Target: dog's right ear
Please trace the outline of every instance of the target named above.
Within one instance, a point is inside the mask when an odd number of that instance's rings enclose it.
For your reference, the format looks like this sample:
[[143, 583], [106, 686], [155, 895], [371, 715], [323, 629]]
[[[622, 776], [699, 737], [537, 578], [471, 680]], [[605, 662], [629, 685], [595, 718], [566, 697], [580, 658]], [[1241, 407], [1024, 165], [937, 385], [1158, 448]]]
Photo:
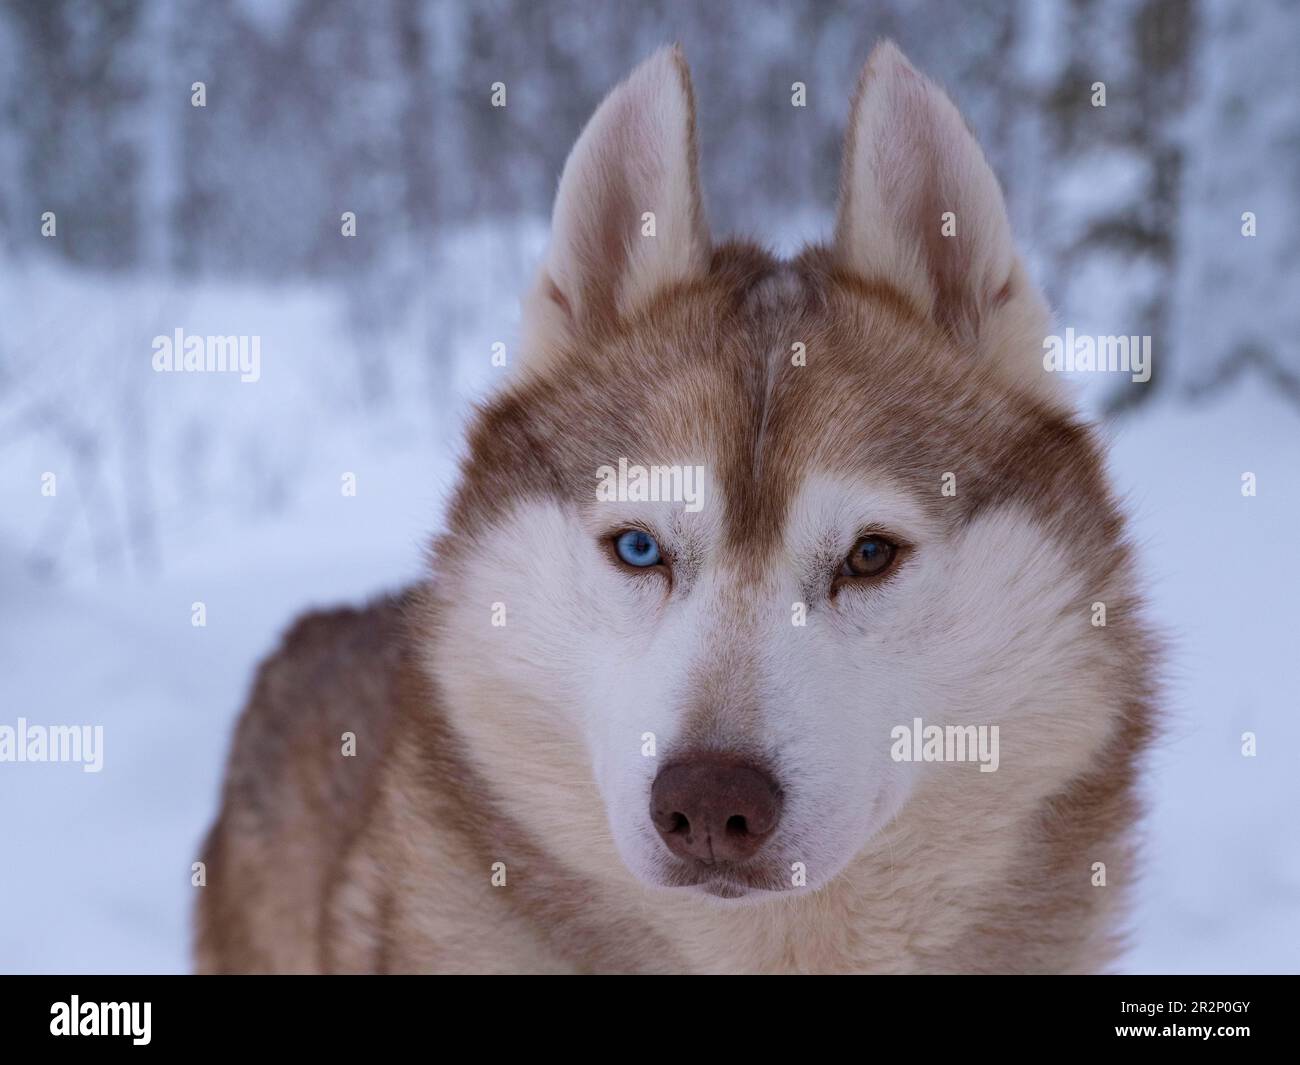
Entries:
[[711, 251], [699, 188], [693, 97], [688, 68], [677, 45], [655, 53], [607, 96], [583, 131], [564, 166], [553, 211], [551, 242], [533, 291], [525, 303], [522, 332], [524, 365], [531, 371], [543, 365], [590, 330], [608, 327], [643, 306], [659, 289], [705, 275]]

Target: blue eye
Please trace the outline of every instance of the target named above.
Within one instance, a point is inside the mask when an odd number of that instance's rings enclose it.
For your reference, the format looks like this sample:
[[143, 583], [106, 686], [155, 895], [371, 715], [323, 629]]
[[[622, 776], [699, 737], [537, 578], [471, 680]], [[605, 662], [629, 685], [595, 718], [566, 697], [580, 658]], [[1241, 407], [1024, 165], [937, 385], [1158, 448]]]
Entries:
[[620, 534], [617, 538], [615, 545], [617, 555], [623, 562], [634, 567], [642, 568], [656, 565], [662, 560], [659, 546], [654, 538], [643, 530], [629, 529]]

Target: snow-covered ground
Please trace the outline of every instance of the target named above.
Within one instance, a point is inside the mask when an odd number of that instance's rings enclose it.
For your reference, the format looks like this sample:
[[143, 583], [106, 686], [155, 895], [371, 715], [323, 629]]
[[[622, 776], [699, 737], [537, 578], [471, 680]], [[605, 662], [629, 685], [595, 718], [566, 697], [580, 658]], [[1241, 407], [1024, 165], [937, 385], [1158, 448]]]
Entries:
[[[1152, 614], [1170, 641], [1166, 730], [1152, 758], [1149, 780], [1150, 816], [1145, 830], [1146, 868], [1127, 968], [1144, 972], [1300, 972], [1300, 618], [1299, 585], [1289, 565], [1300, 542], [1300, 418], [1293, 407], [1252, 381], [1201, 407], [1158, 406], [1118, 432], [1112, 455], [1113, 476], [1129, 496], [1149, 578]], [[1242, 496], [1242, 474], [1256, 474], [1258, 495]], [[1258, 753], [1244, 758], [1242, 736], [1255, 733]]]
[[[426, 462], [424, 450], [415, 444], [384, 456], [383, 477], [360, 478], [357, 498], [343, 498], [332, 480], [315, 498], [273, 520], [210, 529], [157, 580], [117, 578], [77, 587], [33, 583], [15, 573], [6, 574], [0, 622], [0, 699], [4, 722], [103, 723], [103, 770], [89, 774], [76, 765], [6, 764], [0, 767], [0, 805], [6, 819], [0, 858], [0, 971], [178, 971], [187, 968], [190, 867], [216, 803], [221, 767], [234, 719], [258, 659], [270, 649], [288, 620], [305, 605], [358, 601], [415, 576], [425, 533], [436, 519], [442, 461]], [[191, 625], [191, 604], [206, 604], [206, 627]]]
[[[169, 390], [137, 412], [150, 428], [144, 452], [123, 451], [113, 469], [151, 469], [159, 565], [137, 564], [115, 539], [130, 539], [130, 485], [101, 484], [103, 504], [123, 507], [119, 536], [98, 544], [85, 514], [60, 524], [47, 508], [78, 507], [78, 468], [58, 438], [30, 432], [0, 438], [0, 722], [103, 723], [104, 769], [93, 775], [74, 765], [0, 764], [0, 971], [184, 971], [188, 964], [191, 865], [214, 806], [230, 730], [257, 661], [303, 607], [359, 600], [413, 578], [451, 482], [465, 397], [491, 384], [490, 343], [511, 333], [472, 308], [508, 305], [522, 279], [509, 276], [490, 292], [464, 293], [466, 326], [449, 339], [463, 355], [437, 418], [415, 365], [399, 364], [389, 411], [381, 418], [339, 400], [349, 394], [349, 371], [335, 364], [331, 306], [318, 295], [288, 291], [258, 303], [237, 290], [174, 292], [134, 327], [111, 303], [140, 304], [138, 292], [103, 290], [96, 308], [74, 284], [65, 315], [27, 309], [31, 332], [85, 335], [92, 350], [18, 379], [18, 390], [53, 378], [61, 398], [94, 426], [97, 402], [110, 420], [134, 386]], [[1129, 497], [1150, 580], [1152, 614], [1171, 639], [1167, 730], [1151, 763], [1145, 875], [1126, 968], [1139, 971], [1300, 971], [1300, 653], [1294, 560], [1300, 511], [1300, 415], [1249, 380], [1200, 407], [1164, 401], [1115, 429], [1114, 478]], [[257, 387], [136, 375], [149, 356], [148, 337], [180, 324], [202, 333], [206, 307], [222, 306], [220, 332], [262, 332], [264, 380]], [[260, 489], [241, 483], [250, 447], [268, 451]], [[52, 465], [69, 470], [53, 500], [39, 496], [39, 476]], [[0, 430], [29, 397], [14, 392], [0, 404]], [[127, 325], [113, 337], [95, 339], [95, 315]], [[1259, 481], [1255, 498], [1242, 497], [1240, 476], [1249, 470]], [[339, 491], [344, 471], [358, 475], [355, 498]], [[1256, 733], [1258, 755], [1242, 757], [1241, 735]], [[59, 293], [59, 278], [41, 277], [31, 289]], [[32, 558], [45, 558], [58, 578], [35, 575]], [[95, 373], [93, 345], [117, 361]], [[191, 625], [192, 603], [206, 604], [206, 626]], [[74, 351], [65, 338], [31, 358]], [[60, 529], [56, 546], [41, 548], [44, 529]], [[108, 423], [102, 441], [130, 437]]]

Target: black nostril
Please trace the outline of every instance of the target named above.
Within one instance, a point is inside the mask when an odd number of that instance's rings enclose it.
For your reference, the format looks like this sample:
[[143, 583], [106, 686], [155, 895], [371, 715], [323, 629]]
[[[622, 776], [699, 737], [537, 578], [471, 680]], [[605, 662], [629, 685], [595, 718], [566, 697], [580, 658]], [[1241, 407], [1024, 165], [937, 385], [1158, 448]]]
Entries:
[[690, 827], [689, 819], [683, 814], [679, 812], [674, 812], [671, 816], [671, 821], [667, 831], [671, 834], [685, 834], [689, 833]]
[[729, 835], [740, 836], [748, 835], [748, 826], [745, 817], [738, 815], [734, 815], [727, 820], [725, 829]]

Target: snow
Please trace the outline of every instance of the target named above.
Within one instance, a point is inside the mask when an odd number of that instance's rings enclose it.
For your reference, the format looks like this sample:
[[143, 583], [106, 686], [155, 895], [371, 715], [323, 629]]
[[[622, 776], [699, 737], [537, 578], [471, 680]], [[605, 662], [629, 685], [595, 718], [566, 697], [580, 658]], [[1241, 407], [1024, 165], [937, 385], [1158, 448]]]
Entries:
[[[1151, 760], [1144, 877], [1128, 968], [1143, 972], [1300, 972], [1300, 764], [1300, 719], [1295, 702], [1300, 686], [1300, 607], [1293, 567], [1300, 513], [1300, 415], [1253, 380], [1205, 406], [1159, 406], [1119, 432], [1111, 458], [1116, 482], [1129, 494], [1150, 587], [1152, 618], [1170, 640], [1165, 732]], [[1257, 756], [1242, 757], [1242, 733], [1257, 735]], [[1256, 474], [1258, 495], [1242, 496], [1244, 472]]]
[[[418, 573], [425, 536], [439, 520], [434, 497], [446, 485], [446, 463], [415, 439], [396, 445], [359, 478], [356, 498], [343, 497], [329, 471], [319, 471], [323, 488], [292, 509], [262, 522], [207, 524], [184, 540], [184, 553], [158, 579], [111, 578], [82, 585], [38, 583], [18, 572], [3, 574], [5, 609], [0, 612], [0, 673], [4, 721], [104, 724], [104, 769], [93, 775], [74, 765], [7, 764], [0, 768], [0, 806], [7, 810], [0, 900], [0, 970], [15, 972], [181, 972], [187, 968], [191, 865], [215, 808], [229, 734], [256, 664], [296, 612], [309, 606], [358, 601], [408, 581]], [[206, 603], [206, 627], [191, 626], [191, 603]]]

